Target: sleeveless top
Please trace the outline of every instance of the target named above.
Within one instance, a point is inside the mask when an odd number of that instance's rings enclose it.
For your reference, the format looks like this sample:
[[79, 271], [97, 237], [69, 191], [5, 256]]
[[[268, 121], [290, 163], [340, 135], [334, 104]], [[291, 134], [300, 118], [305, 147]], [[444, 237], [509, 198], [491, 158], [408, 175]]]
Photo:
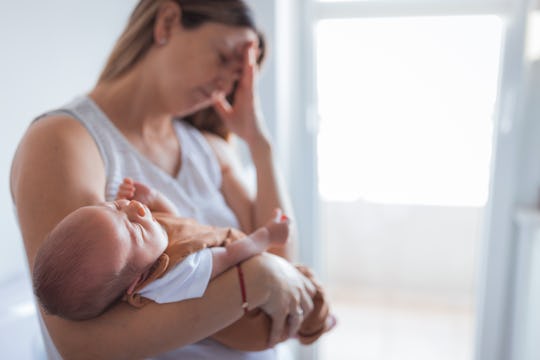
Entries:
[[[106, 200], [113, 200], [124, 177], [130, 177], [158, 189], [175, 204], [182, 216], [192, 218], [203, 224], [225, 227], [239, 228], [238, 221], [219, 190], [221, 186], [221, 171], [215, 154], [200, 131], [183, 121], [175, 119], [174, 126], [182, 150], [181, 169], [175, 177], [168, 174], [145, 157], [132, 145], [88, 96], [81, 96], [59, 109], [41, 115], [35, 121], [50, 115], [68, 115], [83, 125], [95, 141], [105, 166], [106, 181], [105, 196]], [[156, 357], [154, 359], [181, 359], [264, 360], [278, 359], [277, 350], [273, 349], [259, 352], [241, 352], [227, 348], [209, 338], [199, 342]], [[49, 360], [62, 360], [41, 319], [40, 323]], [[190, 262], [185, 262], [188, 267]]]

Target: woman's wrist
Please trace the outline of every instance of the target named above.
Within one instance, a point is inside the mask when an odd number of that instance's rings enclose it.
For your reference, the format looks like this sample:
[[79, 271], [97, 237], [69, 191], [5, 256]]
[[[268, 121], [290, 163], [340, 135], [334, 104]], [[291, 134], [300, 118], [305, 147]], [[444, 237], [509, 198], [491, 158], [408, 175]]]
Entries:
[[254, 161], [258, 159], [258, 158], [270, 156], [272, 153], [272, 147], [270, 142], [266, 136], [261, 135], [256, 137], [251, 141], [248, 144], [249, 149], [251, 154]]
[[237, 272], [240, 288], [242, 303], [242, 307], [244, 311], [244, 314], [248, 314], [249, 302], [247, 301], [246, 288], [242, 267], [240, 262], [236, 266]]
[[268, 276], [269, 272], [265, 263], [264, 255], [257, 255], [241, 263], [242, 279], [239, 278], [239, 283], [241, 280], [244, 287], [245, 295], [242, 295], [242, 291], [240, 287], [239, 291], [242, 296], [242, 303], [247, 302], [249, 306], [248, 310], [258, 307], [267, 302], [270, 295], [268, 283], [270, 280]]

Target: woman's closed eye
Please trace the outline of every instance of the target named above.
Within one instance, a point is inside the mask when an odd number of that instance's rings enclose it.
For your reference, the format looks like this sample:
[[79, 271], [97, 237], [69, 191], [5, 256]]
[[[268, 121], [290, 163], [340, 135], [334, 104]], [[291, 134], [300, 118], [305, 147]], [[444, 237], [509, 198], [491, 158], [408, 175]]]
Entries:
[[226, 65], [230, 62], [231, 58], [223, 53], [220, 52], [219, 55], [219, 60], [220, 64], [225, 65]]

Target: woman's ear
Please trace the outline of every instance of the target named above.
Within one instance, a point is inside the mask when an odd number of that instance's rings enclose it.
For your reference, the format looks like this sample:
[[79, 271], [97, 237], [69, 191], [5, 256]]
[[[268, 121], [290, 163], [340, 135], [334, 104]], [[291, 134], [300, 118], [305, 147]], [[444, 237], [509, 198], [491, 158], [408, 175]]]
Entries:
[[156, 17], [154, 28], [154, 42], [161, 46], [165, 45], [171, 37], [174, 27], [180, 23], [181, 15], [181, 11], [180, 7], [176, 2], [172, 1], [165, 1], [159, 8]]

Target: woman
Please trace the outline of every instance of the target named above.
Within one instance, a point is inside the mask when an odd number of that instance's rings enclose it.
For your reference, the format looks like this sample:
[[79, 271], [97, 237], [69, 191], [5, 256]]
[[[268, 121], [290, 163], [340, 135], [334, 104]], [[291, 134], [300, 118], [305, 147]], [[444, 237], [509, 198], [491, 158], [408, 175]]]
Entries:
[[[135, 9], [125, 30], [115, 47], [95, 88], [86, 96], [78, 98], [61, 109], [45, 114], [31, 125], [22, 139], [14, 159], [11, 174], [11, 189], [30, 267], [44, 237], [65, 215], [82, 206], [98, 203], [113, 197], [123, 177], [132, 177], [159, 189], [173, 200], [183, 215], [211, 225], [240, 227], [247, 232], [262, 224], [276, 207], [287, 208], [272, 165], [272, 150], [262, 126], [253, 91], [256, 72], [257, 33], [248, 9], [242, 0], [141, 0]], [[279, 256], [265, 254], [243, 262], [243, 282], [248, 298], [243, 299], [236, 270], [231, 270], [209, 283], [202, 298], [164, 305], [152, 304], [136, 311], [123, 304], [117, 305], [98, 318], [83, 322], [70, 322], [42, 313], [45, 338], [50, 357], [54, 357], [56, 349], [64, 359], [129, 359], [151, 357], [197, 359], [275, 359], [273, 349], [257, 353], [241, 353], [228, 349], [213, 341], [204, 339], [243, 316], [242, 301], [247, 300], [250, 308], [260, 307], [272, 317], [271, 345], [282, 337], [296, 332], [303, 316], [312, 310], [311, 297], [315, 290], [313, 284]], [[228, 127], [248, 144], [257, 172], [257, 195], [252, 199], [235, 174], [234, 158], [226, 142], [217, 136], [202, 133], [180, 119], [210, 106], [214, 107]], [[224, 96], [230, 93], [236, 83], [234, 105], [228, 102]], [[278, 255], [290, 258], [291, 250], [275, 249]]]

